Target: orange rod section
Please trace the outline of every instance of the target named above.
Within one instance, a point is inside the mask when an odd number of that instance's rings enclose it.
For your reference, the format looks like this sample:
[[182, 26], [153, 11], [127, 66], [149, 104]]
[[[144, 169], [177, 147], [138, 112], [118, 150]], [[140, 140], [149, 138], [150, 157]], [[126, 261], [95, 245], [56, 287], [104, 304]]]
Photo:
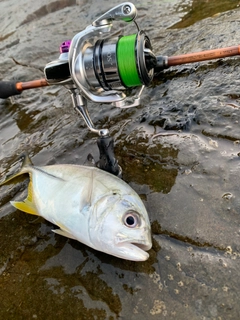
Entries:
[[28, 89], [36, 88], [40, 87], [47, 86], [49, 85], [47, 81], [44, 79], [37, 79], [39, 80], [35, 80], [27, 82], [20, 82], [16, 83], [16, 89], [20, 91], [22, 91]]
[[204, 51], [194, 53], [182, 54], [184, 55], [171, 56], [167, 58], [168, 60], [167, 65], [169, 66], [173, 66], [183, 64], [196, 62], [214, 59], [222, 58], [231, 56], [238, 55], [240, 54], [240, 46], [234, 46], [230, 47], [226, 47], [221, 49], [217, 49]]

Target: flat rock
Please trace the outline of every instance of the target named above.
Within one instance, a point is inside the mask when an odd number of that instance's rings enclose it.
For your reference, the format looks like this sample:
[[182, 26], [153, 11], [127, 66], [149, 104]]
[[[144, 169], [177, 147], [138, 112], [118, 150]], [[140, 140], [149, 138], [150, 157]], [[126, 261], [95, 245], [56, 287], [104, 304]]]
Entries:
[[[15, 183], [1, 187], [0, 202], [0, 284], [1, 300], [0, 319], [67, 319], [179, 319], [238, 319], [240, 312], [238, 296], [240, 286], [239, 273], [240, 248], [239, 151], [240, 131], [239, 58], [233, 57], [219, 60], [169, 68], [159, 74], [150, 87], [143, 91], [141, 106], [127, 110], [120, 110], [108, 105], [99, 105], [89, 102], [89, 110], [95, 126], [109, 128], [115, 140], [117, 158], [123, 170], [123, 178], [140, 194], [148, 210], [152, 228], [153, 242], [149, 260], [139, 263], [121, 260], [93, 250], [80, 243], [52, 234], [53, 226], [44, 220], [19, 212], [9, 205], [10, 200], [24, 197], [28, 180], [19, 180]], [[0, 101], [0, 161], [1, 177], [17, 170], [19, 154], [27, 150], [36, 165], [63, 163], [84, 164], [90, 152], [97, 160], [96, 136], [89, 132], [82, 120], [77, 118], [71, 104], [71, 97], [64, 87], [52, 86], [39, 89], [26, 91], [19, 96]], [[81, 0], [31, 2], [27, 0], [0, 2], [1, 15], [0, 58], [1, 80], [27, 81], [43, 77], [44, 66], [49, 62], [58, 58], [60, 44], [82, 30], [101, 14], [109, 9], [109, 1], [103, 0], [94, 3]], [[181, 29], [171, 29], [184, 14], [185, 5], [191, 7], [192, 1], [136, 2], [139, 12], [137, 22], [151, 38], [155, 54], [173, 55], [234, 45], [239, 43], [239, 9], [218, 14]], [[136, 32], [135, 26], [119, 23], [127, 35]], [[112, 0], [110, 6], [118, 5], [118, 1]]]

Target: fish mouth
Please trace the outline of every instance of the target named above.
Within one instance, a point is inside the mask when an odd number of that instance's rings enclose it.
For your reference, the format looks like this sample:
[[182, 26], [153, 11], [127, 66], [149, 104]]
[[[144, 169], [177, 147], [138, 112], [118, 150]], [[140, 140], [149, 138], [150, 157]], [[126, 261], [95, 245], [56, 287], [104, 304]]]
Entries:
[[144, 243], [140, 242], [132, 242], [131, 244], [143, 250], [143, 251], [147, 251], [151, 249], [152, 245], [152, 244], [149, 243], [149, 244]]
[[149, 254], [146, 251], [150, 250], [152, 246], [152, 244], [151, 243], [135, 242], [122, 242], [120, 246], [120, 247], [124, 248], [125, 254], [125, 259], [128, 259], [134, 261], [144, 261], [148, 259], [149, 258]]

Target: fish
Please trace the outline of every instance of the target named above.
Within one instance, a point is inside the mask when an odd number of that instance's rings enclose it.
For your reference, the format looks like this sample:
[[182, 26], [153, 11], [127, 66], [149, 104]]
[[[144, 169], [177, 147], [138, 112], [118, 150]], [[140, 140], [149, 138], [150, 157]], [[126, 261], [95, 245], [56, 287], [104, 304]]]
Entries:
[[122, 259], [134, 261], [145, 261], [150, 257], [148, 252], [152, 246], [150, 222], [146, 209], [140, 197], [126, 182], [112, 174], [95, 167], [90, 167], [82, 165], [66, 164], [60, 164], [41, 166], [34, 166], [26, 153], [22, 158], [22, 164], [20, 170], [5, 179], [0, 186], [25, 173], [29, 174], [28, 194], [25, 200], [21, 201], [9, 201], [14, 207], [24, 212], [42, 217], [59, 228], [51, 230], [55, 233], [78, 241], [94, 249]]

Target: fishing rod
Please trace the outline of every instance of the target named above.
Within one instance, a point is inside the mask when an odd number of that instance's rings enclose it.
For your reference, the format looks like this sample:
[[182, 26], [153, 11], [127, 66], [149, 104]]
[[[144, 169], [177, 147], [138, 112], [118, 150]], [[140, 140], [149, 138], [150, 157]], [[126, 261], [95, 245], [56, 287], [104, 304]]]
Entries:
[[[85, 29], [74, 36], [72, 40], [65, 41], [61, 44], [59, 58], [47, 64], [44, 69], [44, 78], [27, 82], [0, 81], [0, 98], [4, 99], [14, 95], [20, 94], [25, 90], [53, 85], [63, 85], [70, 93], [74, 109], [80, 114], [91, 131], [99, 135], [97, 143], [100, 153], [99, 167], [116, 175], [121, 175], [121, 169], [114, 155], [114, 142], [107, 129], [99, 129], [95, 128], [87, 109], [87, 101], [111, 104], [120, 108], [128, 108], [138, 106], [144, 88], [150, 85], [153, 79], [163, 70], [172, 66], [240, 55], [240, 46], [235, 46], [173, 56], [154, 55], [149, 37], [139, 27], [136, 21], [137, 15], [137, 8], [130, 2], [125, 2], [109, 10], [94, 21]], [[117, 36], [111, 33], [112, 26], [114, 21], [122, 21], [135, 24], [137, 32], [133, 34]], [[126, 96], [126, 90], [130, 88], [137, 88], [136, 92]]]
[[[173, 66], [210, 60], [224, 58], [233, 56], [240, 55], [240, 45], [238, 46], [233, 46], [216, 49], [208, 50], [197, 52], [173, 56], [156, 56], [156, 60], [154, 68], [154, 75], [156, 75], [163, 70]], [[22, 91], [51, 85], [52, 84], [44, 78], [40, 79], [26, 82], [4, 81], [0, 81], [0, 98], [5, 99], [11, 96], [17, 95], [22, 93]]]

